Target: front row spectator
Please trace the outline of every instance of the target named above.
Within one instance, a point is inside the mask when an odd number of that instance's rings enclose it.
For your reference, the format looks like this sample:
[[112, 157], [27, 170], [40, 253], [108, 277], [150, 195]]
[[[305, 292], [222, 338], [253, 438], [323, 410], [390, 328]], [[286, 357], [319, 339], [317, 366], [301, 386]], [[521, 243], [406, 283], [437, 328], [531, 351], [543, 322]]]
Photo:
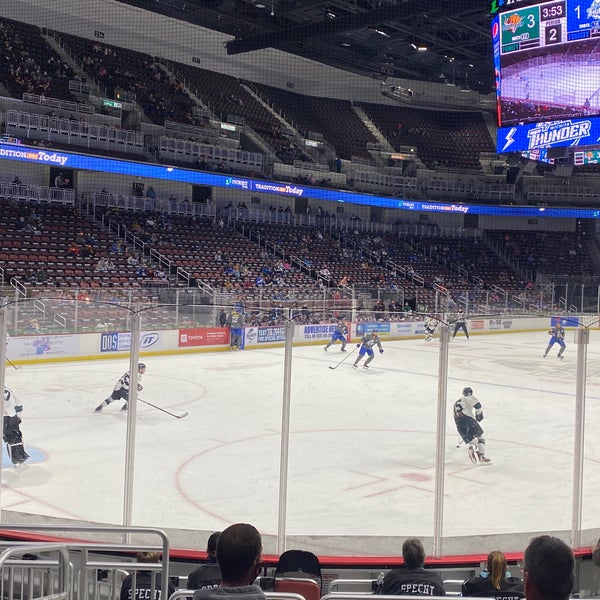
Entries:
[[[159, 572], [147, 570], [138, 570], [134, 576], [130, 574], [125, 577], [122, 583], [120, 593], [120, 600], [138, 600], [142, 599], [151, 600], [161, 600], [161, 575]], [[161, 558], [160, 552], [139, 552], [136, 558], [138, 563], [159, 563]], [[170, 580], [168, 583], [168, 598], [176, 591], [173, 584]], [[135, 589], [132, 590], [135, 578]], [[154, 588], [154, 595], [150, 594]]]
[[575, 580], [574, 575], [574, 554], [567, 544], [558, 538], [546, 535], [542, 535], [533, 539], [525, 550], [523, 563], [525, 596], [527, 600], [568, 600], [573, 589]]
[[251, 524], [238, 523], [227, 528], [220, 534], [217, 544], [217, 560], [221, 569], [222, 578], [221, 587], [195, 590], [193, 600], [265, 600], [264, 592], [254, 582], [262, 569], [262, 542], [260, 534]]
[[499, 551], [493, 551], [488, 555], [487, 562], [487, 569], [481, 572], [481, 574], [464, 581], [462, 585], [462, 596], [491, 597], [497, 600], [517, 600], [524, 597], [524, 589], [522, 580], [511, 576], [507, 569], [507, 562], [504, 554]]
[[402, 544], [402, 554], [405, 566], [392, 570], [386, 574], [381, 585], [376, 590], [378, 594], [391, 595], [442, 596], [446, 595], [444, 584], [440, 576], [432, 571], [423, 568], [426, 556], [423, 544], [418, 538], [407, 538]]
[[220, 536], [220, 532], [215, 532], [210, 535], [207, 542], [207, 563], [201, 565], [191, 572], [188, 578], [187, 585], [187, 589], [193, 590], [200, 589], [208, 589], [218, 587], [221, 581], [221, 573], [217, 558], [217, 543]]

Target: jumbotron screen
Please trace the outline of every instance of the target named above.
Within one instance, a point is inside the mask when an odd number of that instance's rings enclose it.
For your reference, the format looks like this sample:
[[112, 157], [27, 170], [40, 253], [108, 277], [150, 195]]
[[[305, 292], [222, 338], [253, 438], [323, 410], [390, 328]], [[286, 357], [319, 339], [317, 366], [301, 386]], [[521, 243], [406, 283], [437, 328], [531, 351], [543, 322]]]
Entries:
[[501, 5], [492, 22], [499, 130], [497, 142], [498, 152], [529, 151], [545, 148], [572, 146], [591, 146], [600, 144], [600, 0], [550, 0], [544, 2], [509, 0]]

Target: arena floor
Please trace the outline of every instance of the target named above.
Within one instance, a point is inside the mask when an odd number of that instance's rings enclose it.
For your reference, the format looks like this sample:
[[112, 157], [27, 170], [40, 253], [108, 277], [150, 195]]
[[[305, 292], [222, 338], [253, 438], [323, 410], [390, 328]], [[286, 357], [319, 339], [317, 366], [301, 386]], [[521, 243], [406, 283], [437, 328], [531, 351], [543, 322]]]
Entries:
[[[324, 555], [397, 553], [399, 539], [413, 534], [430, 540], [433, 533], [435, 433], [439, 343], [412, 340], [384, 343], [385, 354], [377, 355], [370, 371], [350, 367], [355, 354], [335, 370], [328, 369], [344, 357], [337, 345], [325, 353], [321, 346], [295, 347], [293, 357], [286, 534], [303, 547]], [[537, 333], [460, 337], [450, 343], [444, 508], [444, 554], [481, 550], [481, 538], [493, 539], [501, 550], [521, 550], [535, 531], [570, 531], [574, 438], [576, 345], [571, 331], [564, 361], [556, 359], [557, 348], [542, 359], [548, 335]], [[147, 358], [141, 398], [175, 412], [189, 411], [187, 418], [177, 419], [140, 403], [136, 431], [133, 524], [186, 532], [172, 541], [174, 547], [201, 548], [207, 533], [239, 521], [253, 522], [265, 535], [267, 551], [275, 551], [273, 536], [277, 535], [283, 386], [283, 349]], [[12, 468], [5, 455], [0, 500], [3, 518], [15, 522], [52, 518], [122, 525], [124, 466], [127, 415], [116, 402], [99, 414], [92, 411], [128, 367], [127, 361], [102, 361], [7, 368], [7, 382], [25, 407], [22, 429], [31, 461], [20, 469]], [[600, 500], [600, 383], [600, 332], [594, 331], [588, 351], [583, 512], [583, 529], [598, 528]], [[485, 408], [484, 426], [491, 466], [473, 466], [468, 460], [464, 446], [458, 447], [450, 406], [468, 384]], [[597, 530], [588, 536], [596, 542]]]

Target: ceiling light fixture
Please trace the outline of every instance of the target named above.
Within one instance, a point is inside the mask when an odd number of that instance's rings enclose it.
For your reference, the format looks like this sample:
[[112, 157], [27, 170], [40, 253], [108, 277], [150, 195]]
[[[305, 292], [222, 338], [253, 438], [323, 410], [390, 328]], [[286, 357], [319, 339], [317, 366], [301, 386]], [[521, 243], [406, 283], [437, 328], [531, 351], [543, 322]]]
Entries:
[[367, 29], [376, 33], [384, 37], [390, 38], [389, 34], [382, 30], [377, 28], [378, 27], [367, 27]]

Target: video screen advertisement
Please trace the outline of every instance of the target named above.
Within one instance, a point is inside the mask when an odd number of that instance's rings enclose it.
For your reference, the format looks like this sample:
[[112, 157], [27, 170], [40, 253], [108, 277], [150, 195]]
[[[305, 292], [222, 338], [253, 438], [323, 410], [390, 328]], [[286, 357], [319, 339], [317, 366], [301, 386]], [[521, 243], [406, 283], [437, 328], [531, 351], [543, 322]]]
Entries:
[[509, 1], [501, 5], [492, 22], [492, 28], [499, 128], [497, 142], [498, 152], [523, 152], [555, 147], [600, 145], [600, 0], [552, 0], [543, 2]]

